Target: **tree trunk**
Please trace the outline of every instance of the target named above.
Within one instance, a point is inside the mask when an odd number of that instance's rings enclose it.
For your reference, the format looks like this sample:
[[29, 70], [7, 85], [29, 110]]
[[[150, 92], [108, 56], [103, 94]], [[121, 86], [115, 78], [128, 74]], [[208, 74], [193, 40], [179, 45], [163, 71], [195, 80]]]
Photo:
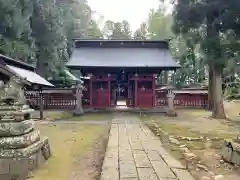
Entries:
[[218, 119], [226, 119], [225, 111], [224, 110], [223, 99], [222, 92], [223, 94], [222, 87], [222, 81], [221, 72], [217, 71], [214, 67], [213, 70], [213, 76], [212, 76], [214, 84], [213, 85], [213, 99], [214, 101], [213, 106], [212, 117]]
[[211, 110], [213, 109], [213, 86], [214, 88], [213, 83], [213, 71], [211, 66], [209, 64], [209, 68], [208, 83], [208, 109]]
[[164, 72], [164, 84], [166, 84], [167, 86], [168, 82], [168, 71], [166, 69]]
[[39, 56], [37, 60], [37, 65], [36, 70], [39, 75], [46, 79], [47, 79], [47, 66], [48, 66], [46, 62], [45, 63], [42, 59], [41, 60]]

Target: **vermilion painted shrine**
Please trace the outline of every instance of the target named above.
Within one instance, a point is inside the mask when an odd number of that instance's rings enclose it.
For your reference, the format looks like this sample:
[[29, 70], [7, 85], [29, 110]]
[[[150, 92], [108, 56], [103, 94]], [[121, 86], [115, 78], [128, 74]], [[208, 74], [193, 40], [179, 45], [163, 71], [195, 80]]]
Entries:
[[75, 40], [75, 47], [70, 61], [67, 63], [67, 67], [73, 70], [79, 70], [85, 76], [91, 77], [89, 79], [84, 81], [86, 89], [87, 87], [86, 95], [89, 99], [88, 106], [92, 108], [105, 108], [117, 106], [117, 101], [121, 100], [125, 100], [128, 107], [139, 108], [151, 108], [155, 106], [156, 96], [155, 92], [156, 86], [156, 75], [160, 73], [163, 70], [175, 70], [180, 67], [173, 58], [169, 50], [169, 44], [165, 41], [152, 41], [144, 40], [146, 41], [132, 40]]

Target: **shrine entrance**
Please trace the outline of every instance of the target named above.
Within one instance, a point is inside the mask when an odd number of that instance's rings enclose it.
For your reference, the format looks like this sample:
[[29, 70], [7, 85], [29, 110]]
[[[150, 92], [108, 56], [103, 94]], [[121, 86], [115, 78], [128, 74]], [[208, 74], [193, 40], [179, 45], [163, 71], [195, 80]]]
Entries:
[[128, 90], [128, 81], [126, 72], [123, 70], [122, 70], [117, 73], [116, 84], [116, 106], [125, 106], [127, 105], [128, 93], [127, 94]]
[[110, 73], [106, 75], [95, 76], [93, 75], [88, 83], [89, 90], [90, 94], [90, 107], [97, 108], [104, 108], [121, 106], [137, 108], [151, 108], [155, 106], [155, 74], [151, 75], [147, 74], [147, 75], [142, 74], [132, 73], [127, 76], [126, 80], [122, 81], [118, 79], [118, 75]]
[[119, 83], [118, 85], [117, 83], [116, 94], [116, 106], [125, 106], [127, 105], [128, 93], [127, 94], [128, 90], [128, 84], [126, 83]]
[[89, 77], [89, 81], [84, 81], [84, 86], [88, 88], [85, 97], [89, 99], [88, 107], [96, 109], [105, 109], [119, 106], [123, 106], [131, 108], [153, 108], [157, 104], [155, 103], [156, 75], [161, 73], [162, 70], [174, 70], [180, 67], [172, 57], [169, 50], [169, 46], [167, 41], [130, 40], [75, 40], [74, 50], [70, 60], [67, 64], [68, 67], [73, 70], [80, 70], [82, 75]]

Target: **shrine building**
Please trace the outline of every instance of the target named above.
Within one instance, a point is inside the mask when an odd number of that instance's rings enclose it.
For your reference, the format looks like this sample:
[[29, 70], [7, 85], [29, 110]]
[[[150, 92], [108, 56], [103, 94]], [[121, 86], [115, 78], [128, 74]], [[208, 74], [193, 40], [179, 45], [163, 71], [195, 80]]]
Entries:
[[85, 95], [88, 100], [88, 106], [91, 108], [104, 108], [115, 107], [120, 100], [125, 101], [127, 106], [133, 108], [152, 108], [156, 105], [155, 98], [156, 81], [157, 75], [161, 73], [161, 71], [171, 71], [181, 67], [173, 58], [169, 50], [169, 45], [167, 41], [137, 40], [75, 40], [74, 49], [70, 60], [67, 64], [67, 67], [72, 70], [81, 71], [83, 77], [89, 77], [89, 79], [83, 81], [87, 90]]

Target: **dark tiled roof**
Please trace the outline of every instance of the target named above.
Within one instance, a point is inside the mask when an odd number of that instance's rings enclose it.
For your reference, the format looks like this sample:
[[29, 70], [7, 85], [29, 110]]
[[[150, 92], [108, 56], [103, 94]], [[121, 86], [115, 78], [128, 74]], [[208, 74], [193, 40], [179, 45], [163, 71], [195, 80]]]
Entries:
[[178, 68], [180, 67], [173, 58], [168, 50], [157, 49], [133, 48], [121, 48], [117, 49], [113, 48], [79, 48], [74, 51], [72, 55], [71, 59], [67, 64], [68, 67], [72, 67], [76, 66], [83, 67], [163, 67]]
[[168, 42], [164, 41], [153, 41], [121, 40], [76, 40], [75, 43], [75, 48], [72, 55], [70, 60], [67, 64], [68, 68], [74, 67], [78, 67], [82, 68], [86, 67], [116, 67], [131, 68], [135, 67], [140, 68], [155, 68], [159, 67], [170, 68], [179, 68], [180, 66], [175, 60], [172, 56], [169, 50], [168, 46]]

